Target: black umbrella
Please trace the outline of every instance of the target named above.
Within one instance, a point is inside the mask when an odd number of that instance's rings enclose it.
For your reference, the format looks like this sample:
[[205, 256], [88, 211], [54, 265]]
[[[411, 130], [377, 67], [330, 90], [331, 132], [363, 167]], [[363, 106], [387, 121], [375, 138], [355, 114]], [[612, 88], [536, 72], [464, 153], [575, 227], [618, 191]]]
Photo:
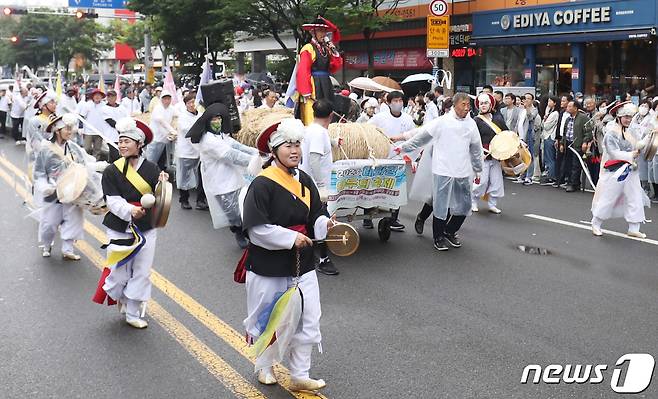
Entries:
[[261, 72], [257, 73], [251, 73], [246, 75], [246, 80], [251, 82], [258, 83], [274, 84], [274, 82], [272, 78], [265, 72]]

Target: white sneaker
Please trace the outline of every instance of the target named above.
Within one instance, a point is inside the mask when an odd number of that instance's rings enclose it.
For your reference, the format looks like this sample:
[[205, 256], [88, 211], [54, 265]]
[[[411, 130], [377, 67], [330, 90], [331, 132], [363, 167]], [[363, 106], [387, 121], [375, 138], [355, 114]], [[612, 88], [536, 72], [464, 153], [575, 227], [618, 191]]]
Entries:
[[22, 144], [20, 140], [16, 140], [18, 141], [15, 141], [15, 146], [20, 146]]
[[593, 226], [592, 227], [592, 234], [595, 236], [599, 236], [599, 237], [603, 235], [603, 233], [600, 228]]
[[51, 255], [51, 247], [47, 246], [44, 246], [42, 249], [42, 257], [50, 257]]
[[265, 385], [273, 385], [277, 383], [277, 381], [273, 371], [272, 367], [268, 367], [259, 371], [257, 377], [259, 382]]
[[642, 238], [643, 239], [647, 237], [645, 233], [639, 232], [634, 232], [628, 231], [627, 234], [630, 237], [638, 238]]
[[79, 261], [81, 259], [80, 255], [76, 254], [72, 252], [65, 252], [61, 254], [63, 258], [65, 260]]
[[316, 391], [320, 389], [325, 387], [326, 385], [325, 381], [321, 379], [316, 380], [308, 378], [309, 379], [299, 379], [292, 377], [290, 384], [290, 391]]
[[479, 209], [477, 203], [473, 203], [471, 208], [472, 212], [479, 212]]
[[520, 177], [516, 177], [518, 178], [515, 178], [512, 182], [516, 184], [520, 184], [524, 182], [524, 179]]
[[128, 324], [133, 327], [139, 329], [143, 329], [147, 327], [149, 325], [148, 324], [145, 320], [141, 319], [126, 319], [127, 324]]
[[496, 214], [499, 214], [503, 212], [498, 208], [494, 206], [490, 206], [492, 207], [489, 207], [489, 212]]

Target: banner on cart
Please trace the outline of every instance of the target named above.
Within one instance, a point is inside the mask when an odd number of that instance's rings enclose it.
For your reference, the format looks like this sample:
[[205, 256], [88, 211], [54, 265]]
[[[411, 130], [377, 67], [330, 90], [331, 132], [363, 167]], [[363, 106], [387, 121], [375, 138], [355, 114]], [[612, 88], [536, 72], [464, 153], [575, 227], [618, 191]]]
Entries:
[[327, 207], [330, 214], [341, 208], [347, 209], [360, 207], [365, 208], [379, 207], [384, 208], [397, 208], [407, 204], [407, 186], [405, 162], [401, 160], [351, 160], [336, 161], [333, 166], [330, 185], [327, 200]]

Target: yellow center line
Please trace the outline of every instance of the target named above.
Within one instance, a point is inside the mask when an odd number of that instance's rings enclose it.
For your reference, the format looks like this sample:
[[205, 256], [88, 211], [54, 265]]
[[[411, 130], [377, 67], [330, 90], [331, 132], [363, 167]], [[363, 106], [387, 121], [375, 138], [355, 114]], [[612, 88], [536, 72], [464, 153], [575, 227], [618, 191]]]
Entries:
[[[218, 380], [229, 390], [239, 398], [251, 399], [266, 398], [266, 396], [257, 389], [199, 339], [188, 329], [155, 301], [150, 299], [148, 308], [150, 317], [156, 321], [184, 348]], [[99, 270], [103, 270], [105, 259], [84, 240], [78, 240], [75, 245]], [[31, 202], [29, 195], [23, 187], [16, 187], [16, 191], [27, 203]], [[11, 178], [4, 170], [0, 168], [0, 178], [11, 184]]]
[[[151, 276], [152, 284], [181, 307], [193, 317], [253, 364], [255, 360], [249, 352], [243, 335], [239, 333], [233, 328], [210, 311], [158, 272], [153, 267]], [[290, 371], [282, 365], [275, 365], [274, 370], [278, 383], [294, 397], [300, 399], [323, 398], [328, 398], [320, 393], [295, 392], [290, 390]], [[87, 233], [99, 242], [103, 244], [107, 242], [107, 237], [100, 229], [85, 219], [84, 228]], [[0, 156], [0, 164], [6, 166], [19, 176], [25, 176], [24, 172], [4, 158]], [[10, 181], [8, 174], [5, 180]], [[99, 258], [104, 260], [99, 253]]]
[[[218, 380], [239, 398], [266, 398], [266, 396], [253, 386], [227, 363], [199, 339], [195, 335], [154, 300], [151, 299], [148, 304], [148, 315], [155, 320], [182, 346]], [[99, 270], [103, 269], [105, 259], [93, 249], [91, 245], [84, 240], [78, 240], [75, 245]]]

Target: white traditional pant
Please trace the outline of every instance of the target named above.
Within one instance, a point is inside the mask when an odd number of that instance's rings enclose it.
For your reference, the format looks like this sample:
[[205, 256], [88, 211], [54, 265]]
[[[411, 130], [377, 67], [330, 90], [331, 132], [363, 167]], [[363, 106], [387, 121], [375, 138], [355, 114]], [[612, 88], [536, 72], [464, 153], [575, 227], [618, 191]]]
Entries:
[[79, 240], [84, 238], [83, 222], [84, 221], [82, 208], [71, 204], [51, 203], [47, 203], [41, 210], [39, 225], [38, 238], [41, 245], [47, 246], [51, 245], [59, 228], [62, 245], [62, 252], [73, 252], [73, 244], [75, 240]]
[[480, 198], [488, 194], [489, 198], [488, 201], [490, 206], [496, 206], [497, 202], [497, 199], [504, 197], [504, 181], [502, 169], [499, 160], [485, 160], [483, 164], [483, 169], [480, 175], [480, 184], [474, 184], [472, 194], [472, 201], [475, 202]]
[[644, 207], [649, 205], [648, 198], [642, 188], [640, 182], [639, 174], [637, 170], [631, 170], [624, 180], [619, 181], [620, 176], [625, 172], [626, 166], [624, 166], [613, 172], [604, 169], [596, 188], [592, 203], [592, 208], [593, 222], [596, 227], [600, 227], [600, 221], [615, 218], [623, 217], [630, 225], [642, 223], [645, 219]]
[[[146, 241], [144, 245], [134, 258], [127, 263], [119, 267], [115, 265], [110, 268], [111, 272], [106, 279], [103, 288], [112, 299], [119, 301], [127, 305], [127, 318], [136, 317], [138, 316], [140, 304], [149, 300], [151, 296], [152, 285], [150, 279], [151, 270], [155, 253], [156, 241], [157, 238], [156, 229], [152, 229], [145, 232], [142, 232]], [[107, 228], [107, 235], [109, 240], [125, 239], [129, 239], [133, 237], [131, 233], [121, 233]]]
[[[298, 328], [290, 343], [290, 369], [292, 377], [301, 379], [308, 378], [311, 364], [312, 345], [321, 343], [320, 323], [321, 311], [319, 287], [316, 271], [311, 270], [300, 277], [298, 286], [301, 291], [303, 299], [303, 311]], [[262, 332], [258, 327], [258, 318], [261, 314], [274, 300], [276, 294], [284, 292], [294, 284], [292, 277], [266, 277], [248, 271], [246, 276], [247, 306], [248, 315], [243, 324], [250, 340], [256, 341]]]

